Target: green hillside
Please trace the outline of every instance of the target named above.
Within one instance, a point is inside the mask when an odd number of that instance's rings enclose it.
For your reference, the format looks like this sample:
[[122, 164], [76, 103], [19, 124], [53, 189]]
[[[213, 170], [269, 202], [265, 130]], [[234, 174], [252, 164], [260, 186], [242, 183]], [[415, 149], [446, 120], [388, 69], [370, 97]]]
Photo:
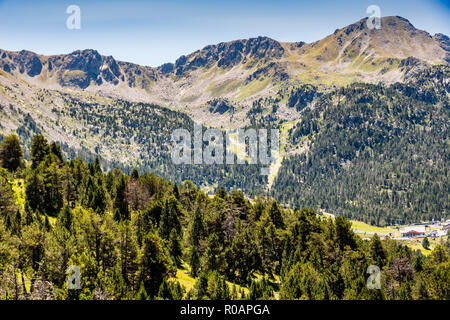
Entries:
[[[99, 162], [87, 163], [79, 158], [69, 161], [65, 160], [58, 145], [47, 141], [42, 135], [36, 135], [29, 148], [31, 161], [23, 162], [23, 154], [17, 136], [7, 136], [0, 145], [0, 231], [0, 299], [214, 299], [421, 299], [449, 299], [450, 242], [436, 245], [428, 256], [392, 240], [382, 240], [376, 235], [368, 242], [353, 233], [351, 222], [343, 217], [327, 218], [306, 207], [300, 210], [284, 209], [274, 200], [268, 198], [246, 199], [241, 191], [226, 192], [222, 187], [211, 198], [190, 182], [178, 185], [152, 174], [140, 174], [134, 169], [129, 176], [116, 169], [104, 173]], [[367, 267], [377, 265], [381, 272], [380, 289], [373, 290], [366, 286]], [[69, 289], [67, 268], [80, 268], [80, 288]]]
[[320, 97], [314, 105], [303, 109], [302, 119], [291, 131], [291, 149], [299, 145], [306, 145], [304, 151], [285, 158], [272, 188], [272, 195], [281, 202], [299, 207], [310, 206], [336, 214], [382, 226], [436, 219], [448, 218], [449, 208], [448, 196], [450, 189], [448, 174], [450, 133], [449, 128], [450, 102], [449, 67], [439, 66], [425, 72], [409, 83], [387, 86], [355, 83], [347, 87], [335, 90]]

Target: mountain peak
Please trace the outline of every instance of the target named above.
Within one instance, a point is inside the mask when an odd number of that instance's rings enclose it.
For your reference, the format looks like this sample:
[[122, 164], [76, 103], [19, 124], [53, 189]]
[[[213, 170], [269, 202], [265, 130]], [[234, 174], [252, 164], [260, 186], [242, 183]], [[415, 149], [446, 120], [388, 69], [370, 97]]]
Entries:
[[235, 66], [240, 63], [245, 63], [252, 59], [256, 60], [261, 59], [267, 60], [280, 58], [283, 54], [284, 50], [280, 43], [268, 37], [261, 36], [254, 38], [244, 39], [218, 43], [219, 44], [205, 46], [204, 48], [186, 56], [182, 56], [176, 60], [175, 65], [166, 64], [161, 66], [161, 70], [168, 71], [173, 69], [177, 75], [181, 75], [187, 71], [191, 71], [206, 66], [211, 66], [217, 62], [218, 67], [225, 69]]
[[413, 57], [429, 64], [446, 61], [447, 51], [437, 40], [432, 38], [427, 32], [417, 29], [405, 18], [397, 16], [381, 17], [381, 28], [369, 28], [367, 17], [345, 27], [337, 30], [331, 35], [323, 39], [312, 44], [315, 49], [313, 55], [316, 60], [327, 63], [331, 62], [341, 64], [359, 64], [369, 63], [368, 68], [373, 69], [371, 63], [378, 63], [373, 59], [396, 59], [401, 60], [409, 57]]
[[344, 33], [349, 34], [355, 31], [365, 31], [380, 32], [384, 29], [385, 30], [393, 30], [397, 32], [399, 30], [417, 30], [410, 22], [409, 20], [400, 16], [386, 16], [380, 18], [381, 25], [381, 29], [373, 28], [369, 28], [368, 21], [369, 17], [363, 18], [356, 22], [335, 31], [335, 34], [341, 31], [346, 32]]
[[302, 42], [282, 43], [265, 36], [242, 39], [208, 45], [190, 54], [181, 56], [173, 63], [167, 63], [155, 68], [117, 61], [111, 56], [103, 56], [95, 49], [77, 50], [65, 55], [44, 56], [28, 51], [13, 52], [0, 50], [0, 69], [44, 88], [77, 87], [110, 96], [174, 106], [185, 105], [186, 101], [191, 105], [203, 105], [213, 98], [224, 98], [251, 103], [255, 99], [272, 94], [276, 87], [296, 85], [300, 82], [318, 85], [345, 85], [355, 81], [388, 82], [403, 81], [430, 65], [450, 62], [450, 42], [447, 36], [438, 33], [432, 37], [426, 32], [415, 28], [407, 19], [397, 16], [381, 17], [381, 29], [370, 29], [365, 18], [340, 29], [323, 39], [309, 44]]

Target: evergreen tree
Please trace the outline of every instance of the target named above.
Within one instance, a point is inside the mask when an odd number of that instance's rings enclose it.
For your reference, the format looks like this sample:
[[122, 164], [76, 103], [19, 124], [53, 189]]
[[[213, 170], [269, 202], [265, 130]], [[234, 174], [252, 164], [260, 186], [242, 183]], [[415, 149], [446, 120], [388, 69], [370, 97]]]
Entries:
[[43, 212], [53, 216], [56, 216], [61, 209], [64, 203], [60, 173], [59, 167], [56, 163], [52, 163], [43, 169], [43, 180], [44, 192], [42, 202], [43, 200]]
[[49, 232], [51, 229], [51, 225], [47, 214], [45, 214], [44, 226], [47, 232]]
[[194, 246], [192, 246], [190, 251], [189, 258], [189, 262], [191, 269], [191, 274], [193, 278], [197, 277], [200, 267], [200, 259], [198, 251], [196, 247]]
[[204, 258], [203, 265], [205, 271], [210, 271], [221, 270], [222, 265], [221, 254], [221, 247], [218, 236], [214, 232], [208, 237], [206, 249], [204, 253], [203, 260]]
[[9, 171], [12, 172], [16, 171], [22, 164], [23, 158], [23, 151], [18, 137], [16, 134], [12, 134], [5, 137], [0, 144], [0, 165]]
[[39, 134], [34, 136], [31, 147], [31, 154], [32, 168], [35, 169], [39, 166], [40, 163], [44, 161], [45, 157], [50, 153], [50, 149], [47, 141], [43, 135]]
[[352, 249], [354, 249], [356, 245], [355, 240], [355, 236], [351, 228], [351, 222], [341, 216], [337, 216], [335, 220], [336, 234], [336, 240], [341, 250], [344, 250], [345, 247], [348, 246]]
[[283, 228], [284, 224], [281, 211], [277, 202], [276, 201], [272, 201], [269, 208], [269, 215], [271, 220], [277, 229], [278, 228]]
[[162, 282], [172, 268], [172, 263], [166, 248], [164, 247], [161, 239], [155, 233], [150, 233], [144, 237], [142, 247], [139, 252], [138, 259], [138, 267], [137, 276], [139, 280], [143, 282], [146, 292], [150, 297], [154, 297], [157, 293]]
[[159, 297], [166, 300], [173, 300], [173, 297], [171, 289], [166, 279], [164, 279], [159, 288], [158, 293], [158, 297]]
[[0, 216], [8, 216], [14, 214], [16, 210], [15, 198], [12, 186], [9, 182], [8, 175], [6, 170], [0, 168]]
[[224, 199], [225, 200], [227, 196], [227, 194], [225, 188], [221, 186], [221, 187], [218, 188], [215, 195], [220, 198]]
[[59, 220], [61, 224], [66, 230], [71, 231], [73, 222], [73, 215], [72, 211], [69, 206], [64, 206], [62, 210], [60, 211], [59, 216]]
[[149, 300], [149, 297], [147, 293], [143, 282], [141, 282], [139, 289], [137, 293], [136, 298], [138, 300]]
[[25, 192], [27, 204], [32, 211], [44, 211], [45, 209], [44, 197], [45, 193], [44, 183], [42, 175], [35, 170], [31, 170], [29, 174], [26, 176], [25, 183]]
[[125, 193], [126, 189], [126, 183], [125, 176], [121, 175], [117, 183], [116, 187], [114, 203], [114, 209], [118, 211], [120, 215], [120, 219], [123, 220], [129, 220], [130, 216], [130, 214], [128, 204]]
[[431, 257], [436, 264], [438, 264], [446, 262], [448, 260], [448, 256], [443, 246], [439, 244], [434, 248], [434, 249], [431, 254]]
[[190, 243], [198, 248], [199, 247], [199, 243], [204, 234], [205, 230], [204, 225], [203, 215], [201, 211], [199, 206], [198, 206], [195, 211], [193, 216], [189, 224], [188, 237], [188, 239], [189, 243]]
[[372, 238], [370, 242], [370, 255], [373, 260], [377, 266], [381, 269], [386, 263], [386, 253], [379, 237], [376, 233]]
[[422, 245], [424, 249], [429, 250], [430, 248], [429, 249], [430, 244], [429, 239], [426, 237], [425, 237], [422, 242]]
[[168, 240], [170, 235], [170, 231], [171, 232], [173, 228], [179, 235], [181, 232], [181, 226], [180, 219], [181, 215], [180, 204], [172, 194], [167, 200], [166, 198], [165, 204], [162, 211], [159, 229], [159, 234], [163, 239]]
[[134, 168], [131, 173], [130, 175], [130, 179], [138, 180], [137, 179], [139, 178], [139, 174], [137, 169], [135, 168]]
[[101, 174], [103, 172], [102, 169], [99, 158], [97, 157], [96, 156], [94, 163], [94, 172], [97, 174]]
[[172, 229], [171, 233], [170, 233], [168, 246], [169, 250], [169, 252], [174, 261], [175, 265], [179, 267], [181, 265], [181, 261], [182, 251], [180, 242], [179, 237], [175, 229]]

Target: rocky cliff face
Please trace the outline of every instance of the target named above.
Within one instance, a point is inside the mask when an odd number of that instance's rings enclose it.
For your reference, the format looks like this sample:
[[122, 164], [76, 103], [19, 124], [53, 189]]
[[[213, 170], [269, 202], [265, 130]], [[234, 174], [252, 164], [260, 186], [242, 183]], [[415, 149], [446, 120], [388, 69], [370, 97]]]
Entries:
[[275, 59], [279, 59], [284, 55], [284, 50], [280, 43], [272, 39], [265, 37], [259, 37], [246, 40], [240, 40], [222, 43], [208, 46], [187, 56], [183, 56], [178, 59], [173, 66], [172, 71], [173, 69], [178, 76], [187, 71], [194, 70], [201, 67], [211, 67], [217, 63], [217, 67], [225, 69], [234, 67], [240, 64], [247, 64], [246, 68], [251, 68], [256, 62], [261, 59], [265, 62], [269, 62]]
[[438, 42], [441, 48], [446, 52], [446, 56], [445, 59], [448, 64], [450, 64], [450, 38], [444, 34], [438, 33], [433, 36], [433, 39]]
[[33, 77], [40, 74], [42, 70], [42, 64], [40, 59], [38, 55], [34, 53], [29, 51], [23, 50], [19, 52], [11, 52], [0, 50], [0, 57], [1, 55], [0, 63], [0, 67], [5, 71], [12, 74], [18, 74], [16, 73], [24, 74], [24, 73], [31, 77]]

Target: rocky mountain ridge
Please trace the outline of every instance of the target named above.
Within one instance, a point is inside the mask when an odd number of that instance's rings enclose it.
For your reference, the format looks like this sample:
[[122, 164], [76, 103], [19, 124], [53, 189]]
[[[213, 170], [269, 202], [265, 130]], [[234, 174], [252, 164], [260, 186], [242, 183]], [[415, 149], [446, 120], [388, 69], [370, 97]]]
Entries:
[[[421, 71], [435, 64], [448, 64], [450, 60], [450, 39], [444, 34], [431, 35], [415, 28], [408, 20], [400, 17], [384, 17], [381, 21], [381, 29], [368, 29], [366, 18], [336, 31], [324, 39], [309, 44], [302, 42], [285, 43], [262, 37], [227, 42], [211, 45], [178, 59], [173, 63], [167, 63], [157, 67], [149, 67], [115, 60], [112, 56], [103, 56], [94, 49], [78, 50], [69, 54], [45, 56], [24, 50], [17, 52], [0, 50], [0, 70], [40, 88], [62, 90], [81, 90], [107, 97], [139, 102], [155, 103], [185, 112], [198, 121], [223, 127], [242, 126], [245, 122], [245, 114], [254, 101], [262, 97], [273, 96], [279, 89], [307, 83], [311, 83], [326, 89], [359, 81], [372, 83], [406, 81]], [[243, 107], [235, 110], [234, 124], [228, 114], [221, 115], [218, 121], [210, 122], [207, 102], [217, 98], [223, 98]]]

